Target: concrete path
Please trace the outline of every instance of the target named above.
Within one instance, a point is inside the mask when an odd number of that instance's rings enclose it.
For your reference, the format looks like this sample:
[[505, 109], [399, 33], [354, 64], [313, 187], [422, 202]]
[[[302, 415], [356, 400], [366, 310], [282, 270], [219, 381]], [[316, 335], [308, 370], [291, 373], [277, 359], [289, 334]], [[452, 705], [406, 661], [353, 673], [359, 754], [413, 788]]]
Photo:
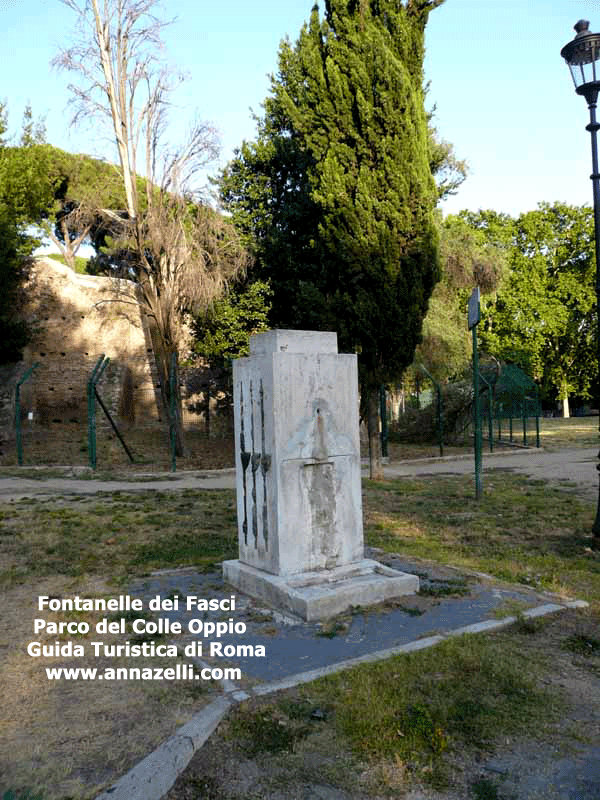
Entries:
[[[533, 478], [555, 482], [571, 482], [576, 484], [577, 488], [591, 498], [597, 496], [599, 479], [596, 467], [598, 463], [598, 447], [592, 448], [575, 448], [552, 452], [541, 450], [528, 450], [502, 451], [492, 454], [483, 452], [483, 467], [484, 473], [494, 469], [509, 470], [523, 473]], [[393, 463], [384, 467], [385, 477], [409, 477], [423, 475], [474, 474], [474, 464], [473, 457], [447, 458], [439, 459], [427, 459]]]
[[0, 503], [34, 497], [40, 499], [73, 494], [82, 495], [91, 495], [103, 492], [111, 492], [176, 491], [186, 489], [235, 489], [235, 469], [226, 470], [193, 471], [174, 473], [159, 473], [155, 475], [144, 475], [137, 479], [133, 475], [128, 479], [101, 480], [86, 476], [78, 477], [29, 478], [21, 476], [9, 477], [0, 477]]
[[[187, 471], [140, 476], [138, 480], [133, 474], [125, 480], [99, 480], [88, 476], [59, 478], [0, 477], [0, 503], [29, 497], [48, 498], [58, 495], [79, 494], [95, 494], [101, 492], [175, 491], [185, 489], [235, 489], [235, 469], [221, 470]], [[530, 450], [502, 451], [491, 454], [483, 452], [483, 473], [497, 469], [518, 471], [533, 478], [559, 482], [573, 482], [582, 493], [592, 499], [598, 495], [597, 448], [575, 448], [552, 452], [534, 449]], [[384, 473], [387, 478], [457, 474], [474, 475], [473, 457], [467, 456], [394, 462], [384, 466]], [[367, 465], [363, 463], [363, 476], [368, 474]]]

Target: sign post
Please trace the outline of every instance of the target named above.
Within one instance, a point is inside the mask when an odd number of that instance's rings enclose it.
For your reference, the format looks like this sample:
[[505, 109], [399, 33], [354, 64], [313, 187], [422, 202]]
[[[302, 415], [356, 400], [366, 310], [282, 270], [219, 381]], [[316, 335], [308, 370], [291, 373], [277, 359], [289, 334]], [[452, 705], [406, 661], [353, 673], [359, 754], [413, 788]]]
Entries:
[[474, 401], [473, 405], [474, 423], [474, 446], [475, 468], [475, 496], [478, 501], [482, 495], [482, 480], [481, 476], [482, 454], [482, 439], [479, 398], [479, 380], [477, 334], [477, 326], [480, 320], [480, 292], [479, 287], [475, 287], [469, 300], [468, 309], [468, 328], [472, 330], [473, 344], [473, 381]]

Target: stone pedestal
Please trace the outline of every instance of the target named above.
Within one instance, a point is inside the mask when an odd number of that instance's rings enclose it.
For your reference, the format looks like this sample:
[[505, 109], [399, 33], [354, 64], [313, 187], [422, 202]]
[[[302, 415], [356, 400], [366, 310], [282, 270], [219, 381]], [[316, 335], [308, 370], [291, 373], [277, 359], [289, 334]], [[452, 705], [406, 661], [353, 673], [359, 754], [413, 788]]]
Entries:
[[338, 354], [336, 333], [276, 330], [251, 337], [250, 356], [234, 362], [234, 400], [239, 560], [224, 562], [224, 578], [240, 591], [308, 620], [325, 618], [353, 606], [373, 604], [418, 590], [418, 577], [394, 571], [364, 557], [358, 414], [359, 405], [356, 355]]

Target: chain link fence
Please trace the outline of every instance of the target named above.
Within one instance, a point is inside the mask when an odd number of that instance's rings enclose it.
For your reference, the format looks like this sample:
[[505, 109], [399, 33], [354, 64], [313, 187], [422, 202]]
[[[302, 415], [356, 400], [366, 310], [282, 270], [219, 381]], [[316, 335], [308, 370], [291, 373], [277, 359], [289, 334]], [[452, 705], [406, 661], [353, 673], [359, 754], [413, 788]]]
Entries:
[[[64, 364], [40, 361], [4, 370], [0, 378], [0, 465], [96, 467], [100, 469], [122, 468], [153, 471], [172, 468], [171, 438], [167, 416], [162, 411], [161, 386], [147, 377], [147, 365], [130, 360], [125, 364], [98, 356], [73, 358], [64, 353]], [[232, 410], [227, 396], [218, 389], [207, 370], [182, 368], [178, 372], [181, 392], [185, 455], [177, 458], [177, 469], [190, 469], [232, 467], [234, 463]]]
[[[399, 393], [388, 393], [386, 400], [387, 422], [390, 441], [402, 443], [428, 443], [437, 445], [441, 454], [445, 445], [467, 447], [472, 446], [474, 433], [472, 380], [468, 376], [463, 380], [439, 386], [429, 375], [421, 381], [418, 390], [398, 399]], [[532, 379], [515, 365], [502, 365], [491, 369], [482, 369], [479, 374], [480, 416], [483, 439], [491, 451], [497, 445], [517, 446], [540, 446], [538, 388]]]

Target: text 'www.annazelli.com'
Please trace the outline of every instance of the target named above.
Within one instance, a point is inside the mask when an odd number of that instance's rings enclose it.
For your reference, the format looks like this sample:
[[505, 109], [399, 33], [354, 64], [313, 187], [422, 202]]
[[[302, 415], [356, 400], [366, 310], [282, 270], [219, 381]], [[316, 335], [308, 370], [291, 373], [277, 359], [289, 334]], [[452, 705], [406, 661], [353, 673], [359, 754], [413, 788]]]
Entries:
[[96, 668], [69, 668], [65, 667], [45, 668], [48, 680], [85, 680], [89, 681], [100, 680], [114, 681], [127, 680], [226, 680], [236, 681], [241, 679], [241, 670], [237, 668], [204, 668], [197, 671], [190, 665], [178, 664], [174, 667], [155, 667], [107, 668], [100, 670]]

